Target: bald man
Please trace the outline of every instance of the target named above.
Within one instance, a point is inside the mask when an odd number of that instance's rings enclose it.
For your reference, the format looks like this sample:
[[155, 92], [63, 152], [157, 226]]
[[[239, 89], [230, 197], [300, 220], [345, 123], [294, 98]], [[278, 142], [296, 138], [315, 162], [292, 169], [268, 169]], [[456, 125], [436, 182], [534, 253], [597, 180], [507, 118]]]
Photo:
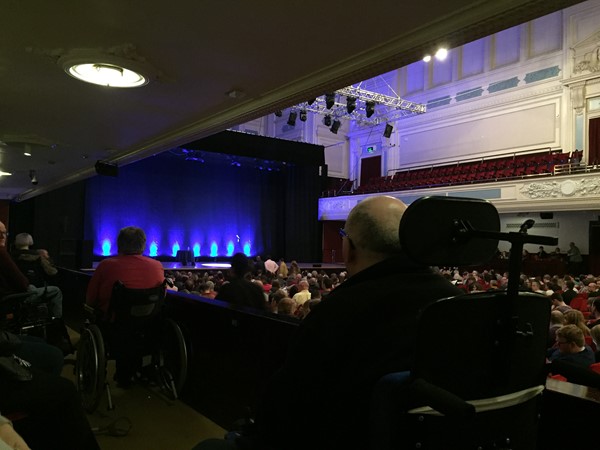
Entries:
[[459, 294], [460, 290], [427, 267], [412, 263], [403, 252], [399, 242], [399, 222], [407, 206], [399, 200], [389, 196], [379, 196], [360, 201], [350, 213], [344, 228], [340, 232], [343, 237], [343, 256], [349, 278], [326, 297], [303, 321], [290, 347], [287, 361], [270, 384], [257, 417], [258, 435], [256, 448], [285, 450], [308, 449], [368, 449], [368, 413], [372, 387], [379, 378], [388, 373], [409, 370], [413, 353], [418, 312], [426, 305], [438, 299]]

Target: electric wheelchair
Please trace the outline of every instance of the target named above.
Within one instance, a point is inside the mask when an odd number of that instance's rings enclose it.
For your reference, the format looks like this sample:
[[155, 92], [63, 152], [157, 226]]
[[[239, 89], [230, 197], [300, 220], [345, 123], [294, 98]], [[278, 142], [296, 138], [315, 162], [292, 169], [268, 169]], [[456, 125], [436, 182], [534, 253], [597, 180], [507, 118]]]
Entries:
[[129, 289], [117, 280], [113, 288], [109, 310], [104, 314], [86, 305], [85, 309], [88, 317], [82, 330], [76, 358], [76, 378], [84, 409], [88, 412], [93, 412], [99, 405], [102, 395], [106, 394], [108, 402], [108, 409], [113, 409], [110, 385], [107, 379], [107, 359], [117, 359], [117, 371], [125, 371], [126, 376], [132, 375], [147, 378], [153, 381], [173, 399], [177, 399], [186, 380], [188, 363], [188, 350], [182, 330], [176, 322], [165, 316], [165, 309], [166, 282], [156, 288], [144, 289]]
[[44, 301], [45, 291], [40, 300], [37, 293], [27, 292], [8, 295], [0, 299], [0, 329], [5, 330], [18, 335], [30, 335], [39, 337], [43, 339], [48, 343], [57, 347], [62, 350], [65, 356], [68, 354], [73, 353], [74, 349], [72, 345], [66, 328], [62, 319], [53, 317], [50, 312], [48, 303]]
[[499, 239], [512, 243], [509, 264], [509, 283], [506, 290], [462, 295], [437, 301], [422, 311], [417, 332], [417, 346], [411, 371], [386, 375], [375, 385], [372, 403], [370, 430], [372, 450], [412, 449], [462, 450], [477, 449], [532, 450], [536, 448], [542, 397], [546, 375], [545, 354], [551, 304], [545, 296], [519, 291], [521, 256], [524, 243], [556, 245], [557, 238], [527, 235], [527, 231], [535, 222], [527, 220], [517, 232], [501, 233], [499, 216], [494, 206], [485, 200], [447, 197], [424, 197], [412, 203], [403, 216], [399, 229], [401, 246], [413, 260], [430, 265], [449, 267], [482, 265], [496, 253]]

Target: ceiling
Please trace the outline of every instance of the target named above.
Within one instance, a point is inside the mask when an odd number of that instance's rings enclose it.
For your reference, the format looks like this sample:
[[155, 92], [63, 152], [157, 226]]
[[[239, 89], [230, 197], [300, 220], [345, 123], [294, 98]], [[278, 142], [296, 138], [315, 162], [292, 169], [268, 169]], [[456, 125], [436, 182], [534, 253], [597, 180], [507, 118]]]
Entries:
[[[418, 1], [374, 0], [367, 2], [335, 0], [272, 1], [212, 0], [173, 0], [169, 2], [154, 0], [94, 0], [69, 2], [68, 8], [46, 0], [4, 0], [2, 7], [3, 23], [0, 33], [0, 169], [13, 175], [0, 177], [0, 199], [23, 200], [95, 174], [94, 165], [98, 159], [123, 165], [223, 130], [308, 99], [412, 63], [441, 44], [451, 48], [579, 2], [575, 0], [422, 0]], [[140, 67], [152, 78], [146, 86], [128, 89], [107, 88], [77, 81], [64, 73], [62, 62], [82, 53], [120, 55]], [[36, 171], [38, 185], [31, 184], [30, 171]]]

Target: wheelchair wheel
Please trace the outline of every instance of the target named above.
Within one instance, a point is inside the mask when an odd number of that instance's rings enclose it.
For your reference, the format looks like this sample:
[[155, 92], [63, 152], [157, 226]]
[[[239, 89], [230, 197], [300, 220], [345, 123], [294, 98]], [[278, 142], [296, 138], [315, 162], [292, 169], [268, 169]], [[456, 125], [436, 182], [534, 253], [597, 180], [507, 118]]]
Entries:
[[89, 413], [95, 411], [99, 403], [105, 387], [106, 371], [106, 356], [104, 343], [102, 335], [98, 326], [92, 324], [82, 330], [76, 358], [76, 369], [77, 387], [81, 397], [82, 405], [85, 411]]
[[183, 387], [186, 380], [188, 359], [187, 348], [183, 334], [181, 329], [177, 323], [170, 319], [165, 319], [162, 339], [159, 344], [156, 354], [159, 380], [162, 387], [168, 391], [173, 399], [177, 399]]

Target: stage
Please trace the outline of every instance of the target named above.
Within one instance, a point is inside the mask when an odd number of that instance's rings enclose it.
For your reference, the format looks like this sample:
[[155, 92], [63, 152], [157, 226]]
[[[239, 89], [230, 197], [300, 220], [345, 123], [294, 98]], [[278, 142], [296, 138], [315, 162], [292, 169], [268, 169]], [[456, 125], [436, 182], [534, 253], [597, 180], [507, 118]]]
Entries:
[[[164, 270], [179, 271], [226, 271], [230, 268], [230, 264], [227, 262], [194, 262], [193, 264], [185, 265], [179, 262], [160, 261], [164, 269]], [[337, 272], [338, 273], [345, 270], [345, 264], [327, 263], [298, 263], [300, 270], [315, 271], [323, 270], [327, 273]], [[97, 261], [93, 263], [92, 268], [80, 269], [83, 271], [93, 271], [101, 261]], [[287, 263], [289, 270], [289, 263]]]

